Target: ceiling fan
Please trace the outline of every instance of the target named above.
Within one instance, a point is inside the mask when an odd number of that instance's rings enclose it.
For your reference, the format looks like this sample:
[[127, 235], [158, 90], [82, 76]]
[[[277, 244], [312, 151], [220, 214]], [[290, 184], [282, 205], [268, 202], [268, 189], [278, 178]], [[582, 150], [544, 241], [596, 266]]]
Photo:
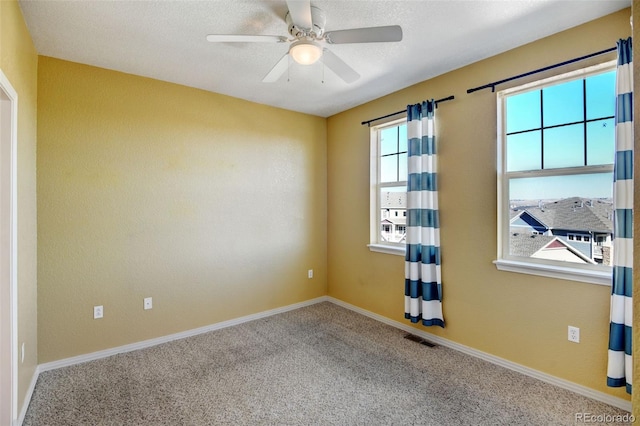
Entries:
[[287, 0], [288, 12], [285, 18], [291, 38], [285, 36], [263, 35], [235, 35], [213, 34], [207, 36], [207, 40], [211, 42], [235, 42], [290, 43], [288, 51], [276, 64], [264, 78], [262, 82], [275, 82], [288, 70], [290, 57], [299, 64], [310, 65], [316, 62], [321, 58], [324, 64], [348, 84], [357, 80], [360, 76], [355, 70], [323, 45], [328, 44], [366, 43], [377, 42], [398, 42], [402, 40], [402, 28], [397, 25], [340, 30], [325, 32], [326, 17], [324, 11], [311, 5], [309, 0]]

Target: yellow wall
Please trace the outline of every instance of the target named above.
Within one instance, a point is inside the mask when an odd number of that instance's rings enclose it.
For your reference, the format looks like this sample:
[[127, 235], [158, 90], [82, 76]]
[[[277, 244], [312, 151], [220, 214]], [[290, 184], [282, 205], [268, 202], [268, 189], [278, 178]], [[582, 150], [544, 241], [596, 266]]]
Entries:
[[[617, 40], [631, 34], [628, 9], [429, 80], [329, 118], [328, 123], [328, 295], [397, 321], [403, 321], [404, 257], [370, 252], [366, 246], [369, 241], [369, 129], [360, 122], [400, 110], [408, 104], [455, 95], [456, 99], [440, 105], [436, 116], [439, 140], [439, 179], [442, 253], [443, 303], [446, 328], [420, 328], [451, 340], [564, 379], [623, 398], [629, 398], [624, 390], [608, 388], [606, 382], [610, 287], [498, 271], [492, 263], [496, 256], [496, 95], [489, 90], [467, 94], [466, 89], [614, 46]], [[567, 342], [567, 325], [581, 327], [581, 344]], [[615, 53], [566, 68], [567, 70], [615, 58]]]
[[18, 148], [17, 152], [18, 214], [18, 345], [25, 345], [25, 362], [19, 362], [18, 379], [18, 410], [22, 409], [25, 396], [38, 363], [37, 354], [37, 253], [36, 248], [37, 236], [36, 213], [36, 117], [37, 95], [37, 54], [25, 25], [20, 8], [16, 1], [0, 1], [0, 67], [18, 95]]
[[[38, 67], [38, 274], [38, 321], [39, 363], [43, 363], [191, 329], [326, 295], [326, 119], [277, 109], [182, 86], [40, 56]], [[93, 320], [93, 305], [104, 305], [104, 319]], [[153, 310], [143, 311], [143, 297], [153, 297]], [[313, 268], [316, 276], [309, 281], [306, 270]]]

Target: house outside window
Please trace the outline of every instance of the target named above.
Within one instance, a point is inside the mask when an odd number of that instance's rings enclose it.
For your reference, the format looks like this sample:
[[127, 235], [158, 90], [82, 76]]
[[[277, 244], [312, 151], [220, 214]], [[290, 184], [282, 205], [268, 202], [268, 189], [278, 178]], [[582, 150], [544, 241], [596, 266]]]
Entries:
[[369, 248], [373, 251], [403, 255], [404, 251], [406, 235], [407, 139], [406, 118], [371, 127], [371, 134], [370, 177], [371, 181], [370, 200], [370, 241]]
[[613, 164], [615, 152], [615, 62], [610, 62], [498, 92], [498, 258], [495, 262], [498, 269], [610, 285], [611, 263], [613, 227]]

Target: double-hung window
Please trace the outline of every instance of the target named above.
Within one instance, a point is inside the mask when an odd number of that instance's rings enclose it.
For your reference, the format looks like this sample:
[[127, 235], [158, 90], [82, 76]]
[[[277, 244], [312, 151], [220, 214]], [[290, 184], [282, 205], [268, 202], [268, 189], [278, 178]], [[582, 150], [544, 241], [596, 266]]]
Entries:
[[371, 128], [371, 140], [370, 175], [371, 179], [370, 196], [370, 242], [369, 247], [372, 251], [376, 251], [393, 254], [404, 254], [406, 237], [407, 143], [407, 136], [406, 119], [400, 119]]
[[613, 167], [615, 151], [615, 63], [607, 63], [501, 91], [498, 96], [498, 258], [495, 263], [499, 269], [602, 284], [610, 284], [613, 226]]

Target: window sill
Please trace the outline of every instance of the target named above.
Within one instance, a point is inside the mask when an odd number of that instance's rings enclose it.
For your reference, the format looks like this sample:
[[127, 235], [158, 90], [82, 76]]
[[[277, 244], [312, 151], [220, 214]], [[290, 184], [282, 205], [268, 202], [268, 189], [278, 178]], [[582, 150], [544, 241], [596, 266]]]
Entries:
[[587, 270], [569, 267], [539, 264], [519, 261], [501, 259], [493, 262], [496, 266], [498, 270], [536, 275], [553, 278], [577, 281], [593, 284], [611, 286], [612, 278], [612, 272], [608, 271], [603, 271]]
[[394, 246], [379, 244], [368, 244], [370, 251], [375, 252], [394, 255], [405, 256], [405, 246]]

